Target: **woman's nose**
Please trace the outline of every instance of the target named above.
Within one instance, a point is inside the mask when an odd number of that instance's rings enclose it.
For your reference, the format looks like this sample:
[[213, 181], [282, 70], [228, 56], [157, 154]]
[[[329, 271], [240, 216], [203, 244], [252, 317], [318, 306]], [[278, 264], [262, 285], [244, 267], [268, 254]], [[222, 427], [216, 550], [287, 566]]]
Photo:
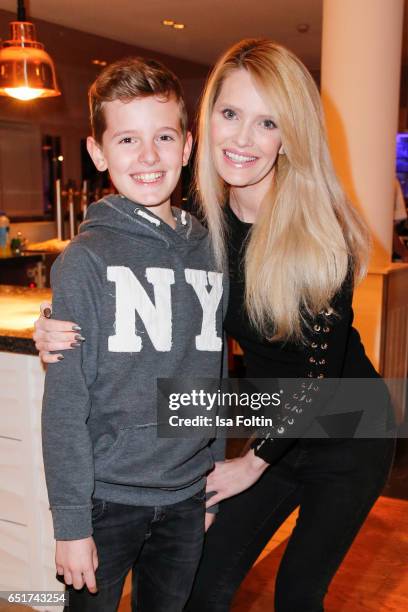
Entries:
[[237, 126], [237, 130], [235, 134], [235, 139], [234, 137], [235, 142], [238, 147], [244, 147], [253, 145], [252, 138], [252, 129], [250, 123], [242, 122]]

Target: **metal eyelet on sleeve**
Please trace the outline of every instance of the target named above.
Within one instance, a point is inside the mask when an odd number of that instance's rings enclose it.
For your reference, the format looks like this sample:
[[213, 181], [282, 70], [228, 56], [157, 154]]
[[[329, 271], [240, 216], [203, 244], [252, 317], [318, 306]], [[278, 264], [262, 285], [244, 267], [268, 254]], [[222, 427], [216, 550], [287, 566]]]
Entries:
[[321, 379], [325, 377], [325, 372], [322, 366], [326, 366], [327, 360], [321, 353], [328, 350], [328, 342], [322, 336], [323, 334], [327, 334], [331, 331], [331, 327], [327, 321], [327, 317], [329, 317], [333, 314], [334, 310], [330, 307], [319, 312], [319, 313], [313, 325], [312, 332], [312, 336], [310, 339], [308, 361], [311, 368], [307, 375], [308, 378], [312, 378]]
[[[295, 426], [297, 416], [311, 409], [308, 405], [314, 401], [314, 394], [319, 394], [321, 387], [321, 383], [319, 381], [327, 376], [327, 351], [329, 348], [328, 335], [331, 331], [332, 323], [328, 322], [327, 318], [331, 316], [334, 312], [332, 308], [328, 308], [318, 314], [316, 318], [312, 323], [308, 340], [308, 347], [305, 348], [307, 363], [309, 366], [306, 377], [311, 381], [303, 381], [300, 385], [300, 390], [296, 390], [283, 405], [284, 409], [283, 416], [278, 418], [278, 422], [267, 435], [253, 446], [257, 453], [265, 443], [271, 444], [286, 433], [288, 429]], [[262, 451], [264, 457], [270, 453], [268, 451], [265, 455], [266, 448]], [[271, 456], [273, 456], [273, 448], [278, 448], [276, 445], [271, 448]]]

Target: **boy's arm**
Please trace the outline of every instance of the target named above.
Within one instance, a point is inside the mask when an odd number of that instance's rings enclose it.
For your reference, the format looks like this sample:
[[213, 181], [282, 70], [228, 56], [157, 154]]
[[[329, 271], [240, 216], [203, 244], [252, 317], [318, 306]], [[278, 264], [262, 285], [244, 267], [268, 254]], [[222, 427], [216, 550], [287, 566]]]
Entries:
[[[210, 444], [210, 449], [214, 459], [214, 462], [225, 461], [226, 443], [226, 439], [217, 436]], [[229, 375], [228, 368], [228, 339], [226, 334], [223, 330], [223, 340], [221, 360], [220, 377], [221, 380], [228, 379]], [[224, 272], [223, 283], [222, 312], [224, 321], [228, 307], [229, 291], [229, 279]], [[219, 411], [218, 414], [223, 417], [228, 417], [228, 409], [222, 406], [218, 406]]]
[[[225, 459], [226, 441], [225, 437], [220, 437], [216, 436], [210, 443], [210, 450], [213, 456], [214, 462], [222, 461]], [[228, 377], [228, 342], [227, 337], [225, 333], [223, 333], [223, 341], [221, 361], [221, 367], [220, 376], [221, 380]], [[219, 405], [218, 410], [218, 415], [222, 417], [228, 416], [228, 408]]]
[[[226, 439], [222, 437], [217, 437], [210, 442], [210, 449], [215, 463], [216, 462], [225, 461]], [[226, 334], [224, 332], [223, 337], [223, 341], [221, 375], [221, 379], [228, 378], [228, 343]], [[218, 503], [206, 509], [207, 514], [217, 514], [219, 509]], [[220, 414], [220, 416], [227, 416], [225, 408]], [[207, 502], [211, 496], [207, 492]], [[225, 286], [224, 289], [224, 301], [226, 301], [225, 294]]]
[[92, 534], [91, 513], [91, 500], [94, 484], [93, 448], [87, 425], [91, 407], [89, 389], [97, 374], [98, 333], [98, 309], [101, 301], [103, 280], [97, 258], [85, 248], [73, 242], [55, 263], [52, 270], [51, 281], [53, 292], [53, 318], [75, 320], [81, 327], [81, 333], [86, 339], [80, 348], [66, 352], [64, 360], [56, 364], [49, 364], [46, 376], [43, 403], [42, 426], [44, 464], [50, 505], [53, 517], [55, 538], [59, 540], [75, 540], [85, 538]]

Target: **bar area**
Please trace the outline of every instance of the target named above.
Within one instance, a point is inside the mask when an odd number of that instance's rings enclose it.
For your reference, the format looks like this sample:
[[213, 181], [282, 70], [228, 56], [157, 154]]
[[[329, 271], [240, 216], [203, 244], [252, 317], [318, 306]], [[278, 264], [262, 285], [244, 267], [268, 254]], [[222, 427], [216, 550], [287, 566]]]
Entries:
[[[86, 597], [100, 601], [99, 612], [222, 610], [236, 612], [323, 610], [330, 612], [401, 612], [408, 609], [408, 11], [405, 0], [288, 0], [284, 3], [220, 3], [215, 0], [101, 3], [0, 0], [0, 612], [31, 610], [84, 612]], [[393, 434], [378, 452], [364, 439], [373, 461], [362, 459], [349, 440], [340, 442], [331, 454], [327, 438], [316, 450], [304, 431], [278, 454], [289, 416], [270, 431], [227, 439], [222, 452], [207, 434], [149, 440], [155, 390], [148, 392], [155, 379], [232, 379], [279, 377], [309, 379], [318, 388], [320, 378], [369, 377], [368, 359], [386, 384], [392, 406]], [[139, 537], [135, 509], [143, 513], [143, 543], [124, 573], [112, 560], [111, 575], [104, 575], [105, 554], [97, 554], [105, 544], [100, 533], [116, 529], [115, 518], [125, 516], [123, 541], [115, 535], [118, 550]], [[126, 95], [103, 98], [101, 78], [115, 61], [135, 62], [142, 61], [150, 90], [128, 94], [140, 75], [126, 77]], [[167, 555], [159, 528], [172, 511], [191, 501], [207, 518], [190, 532], [171, 522], [169, 532], [180, 547], [189, 532], [184, 552]], [[57, 300], [51, 317], [42, 315], [47, 342], [75, 343], [73, 350], [56, 349], [41, 355], [61, 356], [56, 364], [42, 362], [32, 334], [43, 303], [53, 303], [51, 268]], [[371, 245], [366, 272], [348, 302], [342, 292], [369, 241]], [[102, 599], [109, 579], [121, 585], [114, 605]], [[342, 268], [346, 272], [328, 302], [324, 292]], [[267, 299], [265, 286], [288, 299], [288, 308]], [[311, 92], [316, 85], [322, 104], [323, 119], [310, 118], [317, 105]], [[171, 72], [158, 94], [154, 88], [163, 64]], [[82, 324], [78, 328], [46, 327], [60, 319]], [[299, 418], [299, 395], [307, 397], [304, 383], [289, 417]], [[197, 536], [202, 540], [196, 561], [189, 547]], [[275, 286], [267, 266], [283, 267]], [[209, 230], [216, 251], [203, 246], [205, 230]], [[269, 199], [277, 208], [269, 215], [263, 211]], [[257, 231], [257, 220], [270, 224], [266, 232]], [[214, 211], [216, 196], [223, 211], [219, 219]], [[249, 38], [239, 56], [235, 43]], [[94, 116], [102, 113], [102, 138]], [[328, 151], [318, 135], [327, 132]], [[376, 474], [384, 455], [383, 479]], [[243, 257], [247, 248], [256, 266]], [[217, 499], [215, 520], [210, 497]], [[252, 316], [241, 314], [258, 304]], [[280, 245], [286, 256], [273, 256]], [[319, 271], [306, 266], [319, 260]]]

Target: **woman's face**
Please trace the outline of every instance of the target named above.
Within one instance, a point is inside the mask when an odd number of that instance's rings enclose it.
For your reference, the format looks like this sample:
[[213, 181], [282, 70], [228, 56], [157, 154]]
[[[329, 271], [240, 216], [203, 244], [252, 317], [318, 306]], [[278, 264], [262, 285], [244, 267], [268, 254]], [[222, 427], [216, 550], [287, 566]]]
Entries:
[[246, 187], [259, 185], [264, 193], [272, 183], [275, 162], [282, 143], [280, 132], [274, 121], [273, 110], [261, 95], [249, 72], [244, 69], [236, 69], [227, 76], [223, 83], [222, 87], [211, 116], [211, 139], [212, 153], [217, 172], [230, 187]]

